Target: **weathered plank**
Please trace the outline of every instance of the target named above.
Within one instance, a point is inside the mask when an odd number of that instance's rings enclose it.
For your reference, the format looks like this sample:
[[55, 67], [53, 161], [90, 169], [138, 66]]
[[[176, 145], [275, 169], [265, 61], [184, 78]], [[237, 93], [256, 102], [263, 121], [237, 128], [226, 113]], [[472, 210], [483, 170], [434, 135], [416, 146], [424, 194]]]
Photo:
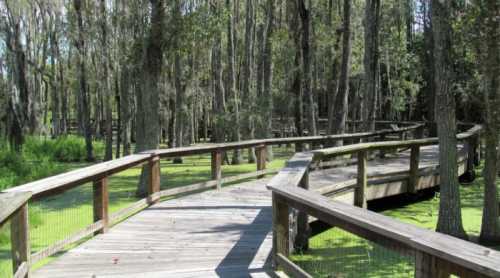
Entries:
[[10, 217], [28, 201], [31, 197], [31, 192], [17, 192], [15, 193], [0, 193], [0, 227], [2, 227], [4, 223], [8, 221]]
[[109, 228], [109, 215], [108, 211], [109, 203], [108, 182], [108, 178], [106, 177], [94, 182], [93, 187], [93, 216], [94, 222], [102, 221], [102, 228], [98, 233], [106, 233]]
[[[11, 219], [11, 245], [12, 257], [13, 269], [15, 275], [25, 262], [30, 266], [30, 252], [29, 229], [28, 206], [25, 202], [13, 215]], [[23, 276], [28, 278], [28, 273]]]
[[298, 266], [295, 264], [282, 254], [278, 253], [276, 257], [278, 265], [284, 269], [286, 273], [291, 275], [291, 277], [298, 278], [310, 278], [314, 277], [310, 275]]
[[147, 162], [152, 156], [148, 154], [134, 154], [121, 158], [97, 164], [47, 178], [43, 179], [5, 190], [5, 192], [31, 192], [35, 199], [41, 197], [59, 193], [85, 183], [94, 181], [143, 163]]

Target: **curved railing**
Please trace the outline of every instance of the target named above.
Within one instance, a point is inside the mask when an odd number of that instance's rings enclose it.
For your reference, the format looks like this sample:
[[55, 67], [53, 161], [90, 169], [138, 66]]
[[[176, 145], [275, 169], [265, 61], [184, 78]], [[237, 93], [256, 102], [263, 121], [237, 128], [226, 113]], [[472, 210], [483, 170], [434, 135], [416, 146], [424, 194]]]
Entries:
[[[256, 140], [159, 150], [152, 150], [93, 165], [11, 188], [2, 192], [0, 196], [29, 193], [28, 201], [55, 198], [67, 191], [92, 181], [92, 205], [93, 223], [76, 232], [72, 233], [42, 249], [31, 253], [29, 239], [17, 240], [14, 236], [11, 243], [12, 253], [17, 255], [12, 258], [14, 267], [13, 272], [22, 273], [22, 269], [29, 268], [44, 259], [93, 234], [106, 232], [112, 224], [121, 221], [127, 217], [153, 204], [163, 197], [189, 193], [212, 188], [220, 188], [222, 184], [253, 177], [260, 177], [278, 171], [266, 168], [266, 147], [274, 145], [295, 144], [297, 150], [301, 152], [303, 144], [316, 145], [330, 145], [340, 140], [350, 143], [365, 139], [384, 138], [394, 135], [403, 138], [409, 133], [413, 133], [415, 137], [421, 137], [425, 125], [421, 123], [403, 123], [404, 127], [399, 128], [392, 126], [386, 129], [370, 132], [336, 135], [277, 138]], [[181, 187], [160, 190], [160, 159], [210, 153], [212, 157], [211, 164], [212, 180]], [[149, 169], [147, 181], [148, 196], [128, 206], [113, 213], [108, 212], [109, 203], [108, 178], [113, 175], [136, 166], [143, 166]], [[221, 177], [222, 152], [255, 147], [257, 156], [257, 171], [228, 177]], [[10, 229], [21, 234], [28, 234], [29, 224], [21, 225], [20, 221], [12, 221]], [[27, 209], [26, 202], [22, 203], [13, 203], [9, 207], [15, 211]]]
[[[419, 147], [438, 143], [437, 138], [417, 139], [417, 140], [363, 143], [314, 151], [307, 153], [297, 153], [277, 175], [267, 184], [273, 195], [273, 252], [274, 266], [284, 270], [293, 277], [313, 277], [289, 259], [292, 246], [307, 246], [308, 236], [308, 217], [310, 216], [389, 249], [414, 260], [415, 270], [415, 277], [447, 277], [451, 274], [461, 277], [500, 277], [500, 252], [459, 239], [404, 223], [362, 208], [366, 206], [364, 195], [366, 187], [366, 152], [391, 148], [411, 148], [413, 155]], [[309, 171], [313, 164], [319, 160], [346, 154], [358, 154], [358, 179], [355, 195], [355, 206], [350, 205], [327, 198], [316, 192], [307, 190], [309, 185]], [[457, 135], [458, 140], [465, 141], [469, 154], [473, 153], [478, 143], [482, 126], [474, 125], [466, 131]], [[419, 158], [412, 155], [410, 166], [410, 182], [415, 179], [416, 170], [415, 161]], [[295, 224], [290, 223], [290, 208], [297, 209]], [[414, 188], [409, 188], [409, 192], [414, 192]]]

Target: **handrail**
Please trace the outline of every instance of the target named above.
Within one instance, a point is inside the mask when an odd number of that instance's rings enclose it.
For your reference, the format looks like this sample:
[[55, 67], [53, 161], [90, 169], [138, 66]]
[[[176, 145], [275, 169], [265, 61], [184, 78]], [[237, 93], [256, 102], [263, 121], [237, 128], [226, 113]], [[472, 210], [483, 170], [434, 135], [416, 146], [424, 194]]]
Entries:
[[[381, 130], [370, 132], [335, 135], [265, 139], [199, 146], [147, 151], [60, 174], [8, 189], [0, 193], [22, 196], [26, 199], [23, 205], [16, 206], [18, 213], [12, 226], [17, 229], [19, 236], [13, 237], [12, 248], [19, 256], [14, 259], [14, 271], [22, 277], [26, 276], [23, 272], [33, 264], [61, 250], [66, 246], [95, 233], [106, 233], [110, 225], [137, 211], [145, 208], [157, 202], [160, 197], [189, 193], [215, 187], [220, 189], [222, 182], [231, 182], [238, 178], [261, 177], [274, 171], [266, 168], [266, 146], [281, 144], [302, 143], [318, 144], [347, 139], [359, 139], [379, 136], [383, 137], [388, 134], [402, 134], [406, 132], [420, 129], [424, 126], [420, 123], [400, 128]], [[28, 210], [26, 201], [39, 199], [45, 197], [59, 194], [88, 182], [93, 182], [93, 200], [94, 222], [81, 230], [33, 254], [30, 254], [28, 232]], [[207, 182], [195, 184], [188, 186], [160, 191], [160, 158], [184, 156], [205, 153], [212, 153], [212, 180]], [[148, 169], [147, 197], [136, 202], [130, 206], [110, 215], [108, 211], [108, 177], [124, 170], [145, 164]], [[257, 172], [224, 178], [221, 177], [222, 151], [241, 149], [255, 146], [257, 157]], [[0, 218], [3, 224], [5, 220]]]
[[23, 192], [19, 193], [0, 193], [0, 227], [2, 227], [11, 217], [14, 214], [23, 206], [25, 205], [27, 201], [31, 198], [31, 193], [27, 192]]
[[416, 124], [411, 126], [395, 129], [389, 129], [372, 132], [355, 133], [336, 135], [278, 138], [252, 140], [215, 144], [209, 144], [201, 146], [185, 147], [166, 149], [151, 150], [131, 155], [110, 161], [97, 164], [39, 180], [5, 190], [4, 192], [31, 192], [34, 199], [42, 197], [70, 189], [85, 183], [105, 177], [124, 170], [131, 167], [146, 163], [157, 156], [163, 158], [202, 154], [253, 147], [295, 143], [309, 143], [331, 141], [350, 139], [359, 139], [373, 137], [390, 134], [402, 133], [422, 128], [424, 124]]
[[462, 273], [466, 270], [492, 277], [500, 277], [500, 252], [450, 236], [407, 224], [383, 215], [337, 201], [333, 201], [313, 191], [308, 191], [298, 187], [281, 185], [267, 185], [281, 203], [303, 211], [310, 215], [328, 223], [364, 237], [370, 240], [379, 239], [374, 241], [381, 244], [388, 243], [393, 248], [396, 243], [397, 248], [438, 259], [438, 268], [445, 265], [452, 266], [450, 270], [452, 274]]
[[[409, 147], [416, 146], [424, 146], [433, 145], [439, 143], [439, 140], [436, 136], [431, 138], [418, 139], [399, 141], [392, 141], [376, 142], [362, 143], [345, 146], [335, 147], [329, 148], [313, 151], [315, 160], [320, 160], [331, 156], [342, 155], [359, 151], [365, 151], [383, 149], [388, 149]], [[457, 135], [457, 140], [465, 140], [477, 135], [482, 131], [483, 127], [480, 125], [475, 125], [465, 132], [461, 133]]]
[[[280, 265], [286, 269], [291, 269], [296, 273], [301, 273], [300, 267], [291, 265], [290, 261], [284, 262], [290, 251], [290, 232], [289, 207], [299, 211], [296, 221], [294, 246], [300, 247], [300, 239], [305, 237], [307, 242], [307, 226], [299, 224], [307, 220], [308, 215], [399, 252], [404, 255], [410, 254], [415, 257], [415, 277], [438, 277], [436, 271], [446, 275], [453, 274], [468, 277], [500, 277], [500, 252], [462, 240], [421, 228], [366, 210], [365, 190], [367, 186], [366, 153], [370, 150], [389, 148], [411, 148], [410, 166], [408, 178], [408, 192], [415, 192], [418, 178], [419, 147], [438, 143], [437, 138], [396, 141], [365, 143], [295, 154], [281, 171], [267, 184], [267, 188], [273, 192], [273, 255], [275, 266]], [[308, 172], [313, 163], [326, 157], [358, 152], [358, 175], [354, 190], [354, 206], [329, 199], [314, 191], [308, 191], [303, 181], [308, 180]], [[466, 131], [457, 135], [457, 140], [467, 140], [468, 165], [473, 158], [478, 138], [483, 127], [479, 125], [474, 125]], [[301, 274], [296, 277], [307, 277]]]

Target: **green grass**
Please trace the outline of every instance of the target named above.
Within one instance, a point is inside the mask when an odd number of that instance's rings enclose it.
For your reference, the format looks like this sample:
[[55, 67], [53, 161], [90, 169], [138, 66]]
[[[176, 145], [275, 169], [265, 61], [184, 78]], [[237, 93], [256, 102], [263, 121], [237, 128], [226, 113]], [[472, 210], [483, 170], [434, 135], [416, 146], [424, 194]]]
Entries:
[[[335, 228], [326, 231], [310, 239], [310, 250], [303, 254], [295, 254], [292, 259], [315, 277], [413, 277], [413, 260], [404, 257], [390, 250], [372, 243], [347, 232]], [[476, 169], [478, 176], [472, 184], [466, 185], [461, 185], [460, 190], [461, 197], [463, 225], [467, 233], [473, 238], [479, 235], [481, 224], [483, 197], [483, 187], [484, 181], [481, 175], [482, 166]], [[439, 205], [439, 195], [437, 192], [436, 197], [380, 212], [383, 214], [420, 227], [432, 230], [436, 228]], [[492, 248], [500, 250], [500, 245]]]
[[[92, 185], [88, 183], [65, 192], [61, 194], [30, 203], [30, 237], [32, 252], [39, 251], [56, 242], [63, 239], [89, 225], [93, 222], [92, 197]], [[161, 189], [173, 188], [209, 180], [211, 179], [211, 158], [209, 154], [184, 157], [183, 164], [174, 164], [169, 160], [161, 160]], [[109, 182], [109, 210], [111, 214], [124, 208], [138, 200], [135, 194], [141, 171], [141, 167], [134, 167], [110, 177]], [[6, 224], [0, 232], [0, 277], [10, 277], [3, 274], [11, 272], [9, 228]], [[244, 156], [244, 163], [239, 165], [222, 165], [222, 176], [226, 177], [256, 171], [256, 163], [247, 164]], [[280, 169], [293, 153], [293, 149], [279, 148], [274, 148], [274, 160], [267, 164], [268, 169]], [[58, 174], [61, 168], [67, 171], [90, 165], [85, 163], [58, 163]], [[56, 257], [51, 257], [38, 263], [35, 268], [47, 263]]]

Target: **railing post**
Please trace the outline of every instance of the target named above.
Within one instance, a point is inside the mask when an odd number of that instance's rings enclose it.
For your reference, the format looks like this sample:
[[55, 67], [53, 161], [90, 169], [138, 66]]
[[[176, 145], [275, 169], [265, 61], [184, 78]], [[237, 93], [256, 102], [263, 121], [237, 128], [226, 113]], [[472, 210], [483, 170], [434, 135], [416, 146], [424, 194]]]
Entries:
[[273, 217], [272, 221], [273, 225], [273, 246], [272, 250], [273, 256], [273, 265], [276, 269], [277, 265], [277, 260], [276, 258], [278, 253], [288, 257], [290, 252], [289, 239], [289, 209], [288, 205], [281, 200], [277, 194], [273, 192], [272, 195], [272, 201]]
[[[13, 274], [16, 274], [17, 271], [22, 264], [25, 263], [29, 266], [30, 264], [30, 254], [29, 229], [28, 208], [28, 204], [26, 203], [11, 217], [11, 246], [12, 254], [13, 270]], [[24, 277], [29, 277], [29, 269], [27, 273]]]
[[[266, 146], [264, 145], [256, 147], [256, 151], [257, 161], [256, 160], [257, 167], [257, 171], [265, 170], [266, 168], [267, 150]], [[264, 176], [266, 175], [261, 175], [257, 177], [260, 178], [266, 177]]]
[[96, 232], [96, 234], [102, 233], [106, 233], [109, 228], [109, 220], [108, 205], [109, 201], [108, 186], [108, 179], [109, 178], [105, 177], [99, 180], [98, 180], [93, 183], [93, 214], [94, 222], [102, 221], [103, 225], [102, 229]]
[[419, 164], [420, 150], [420, 146], [416, 145], [411, 147], [410, 165], [409, 174], [408, 186], [407, 191], [412, 194], [417, 192], [417, 190], [419, 179]]
[[150, 167], [149, 175], [150, 173], [148, 188], [148, 195], [150, 199], [149, 200], [150, 204], [156, 203], [159, 199], [159, 197], [155, 197], [154, 194], [160, 191], [160, 182], [161, 176], [160, 161], [160, 157], [158, 156], [153, 156], [149, 162], [149, 169]]
[[[385, 151], [384, 149], [380, 149], [379, 152], [379, 158], [385, 158]], [[380, 134], [380, 141], [385, 141], [386, 135], [387, 134], [384, 133]]]
[[416, 251], [415, 256], [415, 273], [414, 277], [417, 278], [423, 278], [434, 277], [433, 274], [436, 271], [433, 271], [433, 260], [432, 256], [429, 255], [419, 251]]
[[[297, 218], [296, 222], [297, 226], [297, 229], [294, 241], [294, 250], [303, 251], [308, 250], [309, 246], [309, 241], [310, 231], [308, 215], [304, 212], [299, 210], [297, 214]], [[309, 176], [307, 169], [298, 187], [308, 190], [309, 188]]]
[[222, 161], [222, 151], [218, 150], [212, 152], [211, 161], [211, 170], [212, 178], [213, 180], [217, 180], [217, 189], [221, 189], [221, 175], [222, 167], [221, 169]]
[[466, 166], [466, 172], [468, 176], [469, 174], [471, 178], [475, 176], [474, 172], [475, 166], [476, 147], [475, 146], [475, 137], [471, 137], [467, 139], [466, 144], [467, 155]]
[[424, 126], [422, 125], [418, 127], [415, 130], [415, 131], [414, 135], [415, 139], [422, 139], [424, 136]]
[[367, 182], [367, 153], [364, 149], [358, 152], [357, 171], [357, 184], [354, 195], [354, 205], [359, 207], [366, 208], [367, 206], [366, 194]]

